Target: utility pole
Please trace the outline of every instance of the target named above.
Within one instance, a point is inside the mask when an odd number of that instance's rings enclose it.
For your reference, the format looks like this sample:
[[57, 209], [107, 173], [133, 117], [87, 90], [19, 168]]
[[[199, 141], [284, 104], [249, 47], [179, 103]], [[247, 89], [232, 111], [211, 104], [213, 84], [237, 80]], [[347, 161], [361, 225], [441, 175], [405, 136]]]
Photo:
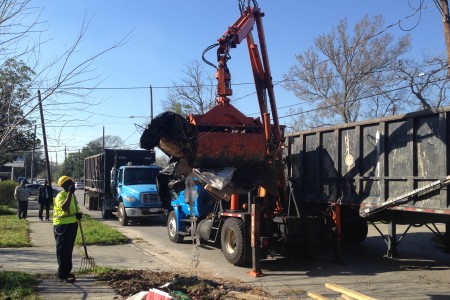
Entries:
[[31, 163], [31, 167], [30, 174], [31, 178], [30, 179], [32, 184], [34, 180], [34, 163], [35, 153], [36, 139], [36, 135], [37, 125], [35, 125], [34, 128], [34, 136], [32, 152]]
[[81, 181], [81, 177], [80, 166], [80, 149], [78, 152], [78, 181]]
[[[438, 0], [434, 0], [436, 5], [440, 11], [441, 14], [443, 19], [444, 34], [446, 46], [447, 61], [447, 65], [448, 71], [447, 76], [450, 77], [450, 18], [449, 11], [448, 0], [440, 0], [440, 7], [436, 2]], [[450, 222], [446, 222], [448, 223], [445, 223], [446, 228], [445, 239], [445, 243], [444, 247], [446, 252], [450, 252]]]
[[448, 70], [448, 76], [450, 76], [450, 18], [449, 11], [448, 0], [440, 0], [440, 4], [437, 3], [437, 0], [434, 1], [437, 7], [440, 12], [442, 17], [444, 30], [444, 34], [446, 46], [446, 51]]
[[154, 120], [153, 119], [153, 98], [152, 87], [150, 83], [150, 121]]
[[48, 153], [47, 141], [46, 136], [45, 125], [43, 112], [42, 105], [41, 94], [39, 89], [38, 92], [38, 100], [40, 112], [41, 122], [42, 131], [43, 135], [45, 155], [46, 161], [47, 172], [47, 176], [49, 183], [50, 187], [52, 183], [52, 180], [50, 168], [50, 163]]

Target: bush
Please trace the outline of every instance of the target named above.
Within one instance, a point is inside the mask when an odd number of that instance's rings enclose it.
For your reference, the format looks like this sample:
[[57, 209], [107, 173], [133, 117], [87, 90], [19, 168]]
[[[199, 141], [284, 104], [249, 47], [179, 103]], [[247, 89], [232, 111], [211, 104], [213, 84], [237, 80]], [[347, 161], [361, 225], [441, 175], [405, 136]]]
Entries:
[[5, 181], [0, 181], [0, 205], [5, 205], [11, 207], [16, 207], [16, 202], [14, 198], [14, 193], [15, 189], [18, 184], [14, 181], [9, 180]]
[[6, 206], [2, 205], [0, 205], [0, 216], [3, 215], [15, 215], [15, 212], [10, 209]]

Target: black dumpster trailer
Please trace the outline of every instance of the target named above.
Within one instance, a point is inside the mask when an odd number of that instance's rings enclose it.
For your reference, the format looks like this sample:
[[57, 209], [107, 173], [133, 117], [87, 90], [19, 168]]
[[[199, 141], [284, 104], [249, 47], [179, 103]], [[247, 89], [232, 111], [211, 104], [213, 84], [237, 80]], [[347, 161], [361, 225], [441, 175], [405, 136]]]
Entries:
[[[320, 209], [338, 203], [344, 210], [358, 212], [361, 218], [374, 225], [388, 245], [387, 255], [394, 258], [397, 254], [397, 246], [401, 239], [412, 226], [426, 226], [444, 243], [446, 251], [450, 250], [450, 198], [447, 188], [450, 172], [450, 106], [437, 109], [406, 114], [293, 133], [287, 135], [285, 156], [289, 180], [292, 184], [295, 197], [300, 206], [308, 210]], [[375, 223], [380, 221], [389, 223], [388, 233], [384, 235]], [[408, 225], [404, 233], [397, 239], [396, 224]], [[435, 223], [445, 223], [446, 233], [440, 233]]]

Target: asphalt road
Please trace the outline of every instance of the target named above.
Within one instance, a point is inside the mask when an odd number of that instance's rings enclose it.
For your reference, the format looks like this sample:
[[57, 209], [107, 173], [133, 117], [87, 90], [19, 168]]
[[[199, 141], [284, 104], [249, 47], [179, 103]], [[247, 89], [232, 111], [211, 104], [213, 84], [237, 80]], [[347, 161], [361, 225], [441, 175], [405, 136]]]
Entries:
[[[146, 252], [163, 263], [170, 270], [181, 270], [194, 273], [205, 273], [215, 277], [241, 280], [265, 288], [275, 297], [282, 294], [304, 296], [306, 291], [315, 292], [328, 297], [336, 297], [337, 293], [325, 288], [324, 283], [335, 283], [378, 299], [450, 299], [450, 254], [445, 253], [432, 239], [433, 235], [426, 227], [412, 228], [399, 244], [398, 251], [401, 258], [393, 259], [384, 257], [386, 245], [376, 230], [370, 225], [368, 238], [359, 246], [343, 246], [343, 262], [339, 263], [335, 261], [332, 249], [327, 249], [311, 258], [289, 259], [278, 257], [270, 258], [261, 262], [261, 268], [264, 276], [255, 278], [249, 275], [251, 268], [236, 267], [228, 263], [218, 248], [202, 244], [199, 249], [199, 264], [196, 269], [192, 261], [194, 247], [191, 240], [186, 238], [182, 244], [174, 244], [169, 239], [163, 218], [158, 218], [145, 224], [132, 224], [122, 227], [116, 219], [104, 220], [106, 224], [116, 228], [139, 244], [145, 245]], [[101, 219], [101, 211], [89, 211], [91, 217]], [[81, 204], [83, 200], [82, 190], [75, 193]], [[397, 230], [399, 237], [405, 228], [399, 225]], [[437, 226], [442, 232], [446, 229], [441, 223]], [[387, 226], [381, 226], [383, 233], [387, 234]]]

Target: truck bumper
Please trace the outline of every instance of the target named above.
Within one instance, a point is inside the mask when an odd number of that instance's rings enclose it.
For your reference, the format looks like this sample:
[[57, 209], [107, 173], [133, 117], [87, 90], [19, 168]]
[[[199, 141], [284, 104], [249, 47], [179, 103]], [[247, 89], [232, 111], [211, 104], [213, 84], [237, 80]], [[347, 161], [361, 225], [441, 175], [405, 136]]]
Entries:
[[167, 214], [167, 210], [163, 208], [125, 208], [125, 209], [127, 216], [132, 218], [137, 217], [141, 218], [142, 217], [152, 217], [165, 215]]

